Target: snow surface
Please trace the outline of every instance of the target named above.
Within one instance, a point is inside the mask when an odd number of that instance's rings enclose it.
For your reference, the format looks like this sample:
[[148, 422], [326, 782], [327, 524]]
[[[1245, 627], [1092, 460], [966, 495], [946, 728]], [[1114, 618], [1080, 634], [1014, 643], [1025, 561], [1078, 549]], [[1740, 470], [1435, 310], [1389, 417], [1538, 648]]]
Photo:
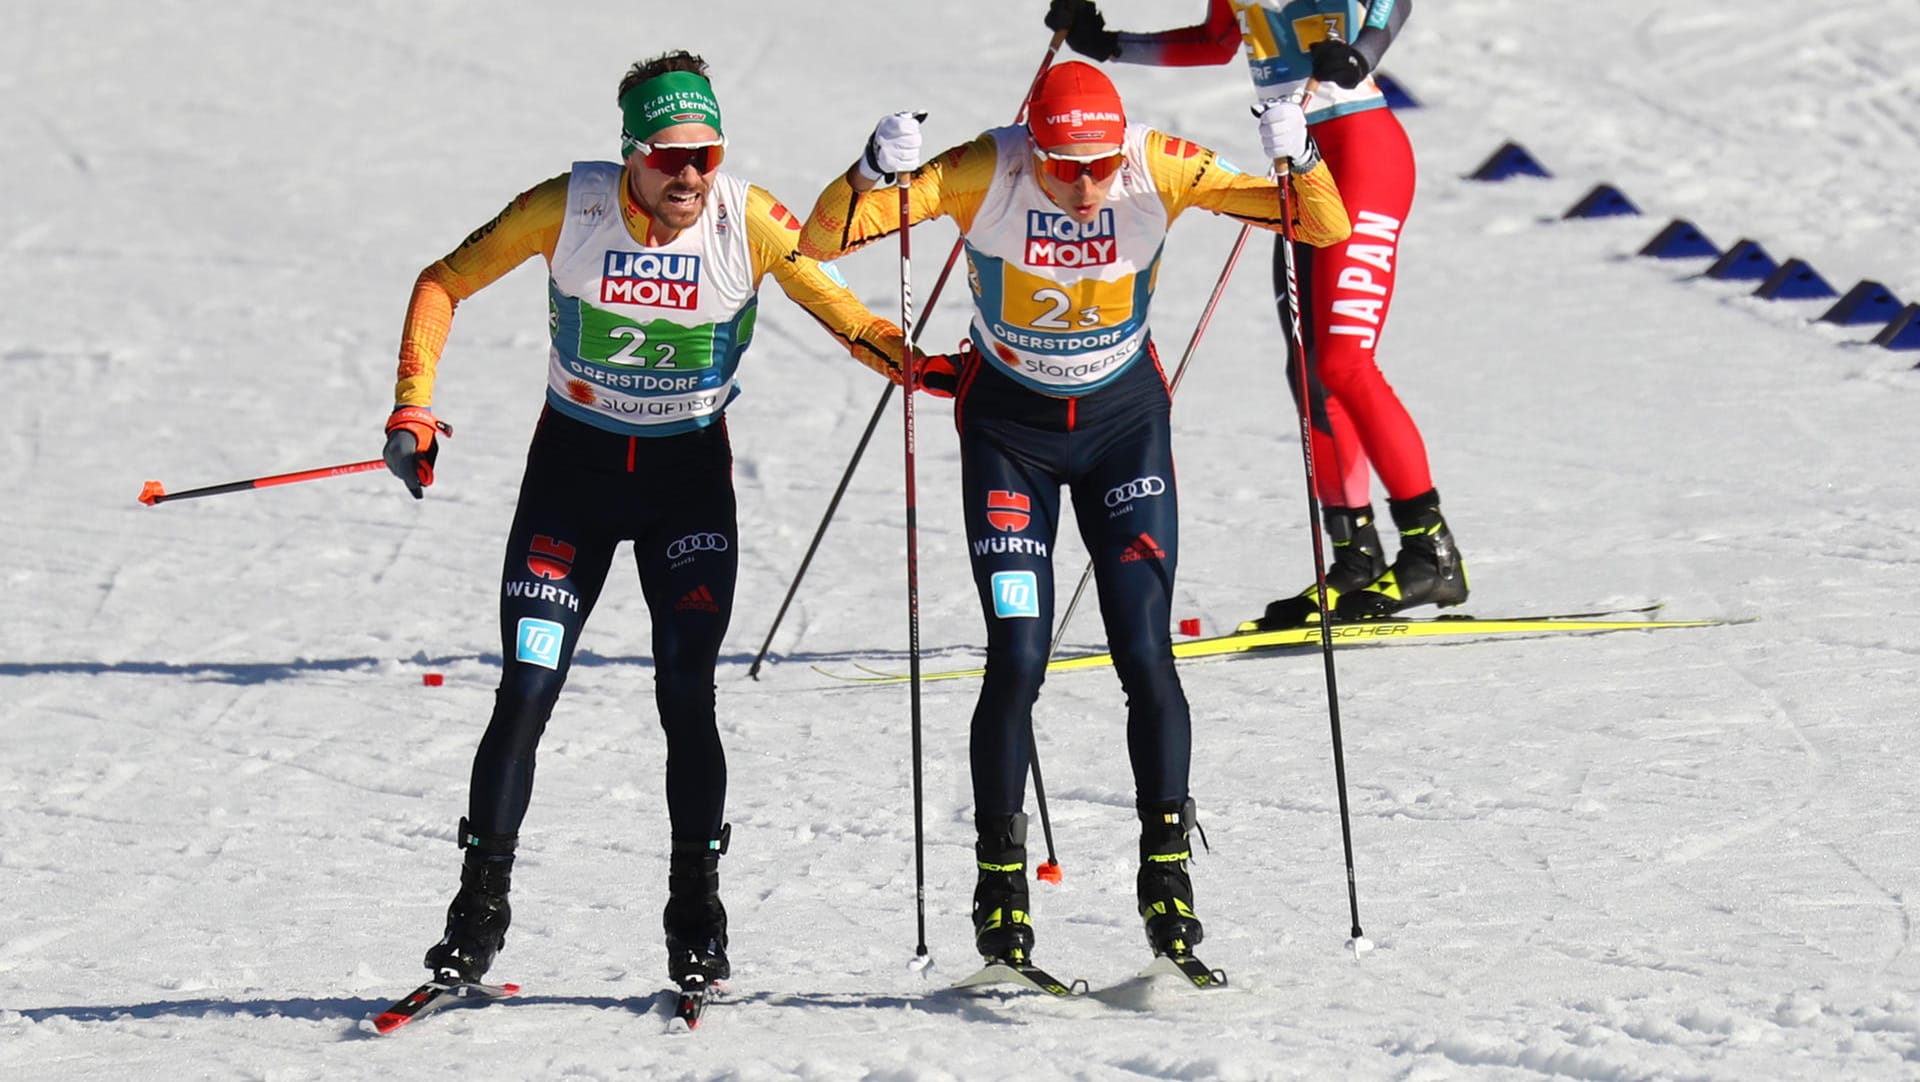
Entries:
[[[1234, 980], [1213, 994], [1124, 983], [1146, 957], [1131, 900], [1135, 829], [1112, 674], [1063, 674], [1046, 687], [1036, 720], [1064, 883], [1035, 889], [1040, 962], [1108, 990], [1078, 1003], [941, 992], [969, 969], [968, 682], [926, 685], [926, 933], [936, 980], [907, 972], [917, 937], [907, 691], [848, 686], [812, 669], [906, 663], [898, 406], [883, 423], [757, 683], [745, 674], [881, 388], [770, 286], [734, 421], [743, 535], [740, 601], [719, 678], [735, 847], [723, 865], [736, 965], [733, 1000], [692, 1037], [667, 1037], [660, 927], [666, 840], [644, 606], [630, 579], [612, 582], [546, 740], [499, 977], [524, 984], [523, 998], [371, 1040], [358, 1023], [415, 983], [457, 877], [452, 833], [498, 672], [494, 583], [545, 366], [542, 272], [530, 264], [461, 308], [436, 400], [457, 431], [421, 504], [383, 472], [146, 508], [133, 499], [149, 477], [172, 490], [377, 456], [411, 279], [527, 185], [617, 148], [614, 85], [631, 60], [685, 45], [711, 59], [733, 141], [729, 167], [804, 209], [885, 110], [926, 107], [939, 146], [1008, 120], [1044, 49], [1040, 3], [707, 5], [341, 0], [321, 4], [76, 0], [8, 5], [1, 17], [0, 536], [8, 557], [0, 657], [0, 1067], [17, 1079], [1453, 1079], [1715, 1080], [1920, 1078], [1915, 739], [1920, 509], [1912, 466], [1920, 355], [1868, 346], [1873, 330], [1813, 323], [1826, 302], [1776, 302], [1634, 251], [1672, 216], [1809, 261], [1841, 290], [1864, 277], [1920, 297], [1920, 4], [1455, 1], [1421, 5], [1387, 67], [1426, 107], [1404, 114], [1422, 170], [1383, 364], [1422, 424], [1484, 616], [1665, 601], [1668, 615], [1757, 619], [1714, 629], [1337, 652], [1359, 919], [1379, 949], [1354, 960], [1322, 662], [1315, 652], [1185, 666], [1196, 722], [1195, 788], [1212, 848], [1195, 866], [1208, 958]], [[1217, 633], [1310, 578], [1303, 485], [1258, 237], [1202, 343], [1175, 410], [1185, 518], [1177, 615]], [[920, 411], [921, 634], [931, 668], [973, 662], [982, 633], [965, 567], [947, 406]], [[1243, 65], [1196, 70], [1112, 69], [1136, 116], [1252, 160], [1258, 153]], [[1177, 358], [1232, 243], [1233, 224], [1195, 215], [1174, 230], [1155, 312], [1165, 353]], [[1507, 138], [1523, 142], [1555, 177], [1490, 185], [1461, 179]], [[896, 311], [896, 253], [885, 244], [842, 265], [876, 310]], [[1598, 181], [1617, 183], [1645, 215], [1569, 223], [1559, 215]], [[1202, 5], [1113, 0], [1110, 22], [1145, 29], [1199, 19]], [[923, 304], [952, 233], [945, 222], [915, 233], [917, 295]], [[963, 305], [947, 296], [927, 340], [957, 340]], [[1098, 620], [1080, 613], [1069, 646], [1098, 646]], [[1063, 593], [1085, 552], [1061, 539]]]

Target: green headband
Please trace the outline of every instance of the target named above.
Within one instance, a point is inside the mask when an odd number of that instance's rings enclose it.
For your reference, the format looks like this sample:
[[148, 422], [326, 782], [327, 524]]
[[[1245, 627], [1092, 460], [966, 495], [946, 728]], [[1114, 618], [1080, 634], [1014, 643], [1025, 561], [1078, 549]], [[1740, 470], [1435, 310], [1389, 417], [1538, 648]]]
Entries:
[[709, 81], [697, 73], [682, 71], [671, 71], [653, 77], [632, 87], [619, 101], [623, 116], [623, 158], [632, 152], [633, 144], [648, 142], [652, 135], [667, 127], [687, 123], [704, 123], [723, 135], [720, 111]]

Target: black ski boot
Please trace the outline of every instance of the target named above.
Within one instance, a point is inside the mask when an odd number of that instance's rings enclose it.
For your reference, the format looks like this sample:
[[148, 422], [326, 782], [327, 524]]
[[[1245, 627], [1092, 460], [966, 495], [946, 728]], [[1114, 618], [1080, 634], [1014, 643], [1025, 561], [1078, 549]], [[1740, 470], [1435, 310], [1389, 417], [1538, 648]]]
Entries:
[[719, 838], [710, 841], [674, 842], [670, 858], [668, 899], [663, 915], [669, 979], [684, 987], [690, 983], [710, 984], [730, 977], [726, 912], [719, 896], [718, 860], [728, 847], [731, 827], [723, 826]]
[[504, 938], [512, 917], [508, 899], [517, 835], [484, 835], [473, 832], [465, 818], [460, 819], [458, 842], [465, 854], [461, 875], [461, 887], [449, 907], [443, 939], [426, 952], [423, 964], [439, 978], [475, 982], [480, 980], [504, 945]]
[[1035, 936], [1029, 913], [1029, 893], [1025, 877], [1027, 816], [1021, 812], [1010, 815], [980, 817], [976, 819], [978, 838], [976, 849], [978, 876], [972, 911], [977, 948], [985, 960], [1030, 965]]
[[1195, 823], [1195, 804], [1190, 798], [1184, 801], [1168, 802], [1141, 809], [1141, 865], [1137, 880], [1137, 895], [1146, 935], [1156, 955], [1184, 958], [1203, 940], [1203, 928], [1193, 909], [1193, 888], [1186, 866], [1191, 857], [1189, 834]]
[[[1381, 541], [1375, 526], [1375, 514], [1371, 505], [1354, 508], [1327, 505], [1323, 509], [1325, 534], [1332, 547], [1333, 561], [1326, 569], [1327, 609], [1333, 613], [1343, 596], [1370, 586], [1388, 572]], [[1320, 609], [1317, 599], [1319, 586], [1316, 582], [1298, 594], [1269, 603], [1262, 617], [1254, 622], [1257, 630], [1268, 631], [1301, 627], [1317, 621]]]
[[1367, 588], [1344, 596], [1339, 603], [1338, 617], [1346, 620], [1383, 618], [1411, 607], [1427, 604], [1448, 608], [1466, 601], [1469, 591], [1466, 570], [1454, 538], [1441, 513], [1437, 489], [1404, 501], [1389, 500], [1391, 515], [1400, 533], [1401, 546], [1389, 572]]

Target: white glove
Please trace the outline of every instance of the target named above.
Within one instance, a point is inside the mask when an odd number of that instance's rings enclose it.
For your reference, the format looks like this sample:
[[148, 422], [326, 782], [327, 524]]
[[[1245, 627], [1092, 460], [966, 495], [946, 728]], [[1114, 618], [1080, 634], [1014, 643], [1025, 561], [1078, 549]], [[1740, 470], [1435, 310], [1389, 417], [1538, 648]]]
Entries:
[[1311, 165], [1307, 122], [1300, 104], [1284, 99], [1269, 99], [1255, 108], [1263, 150], [1269, 160], [1286, 159], [1295, 166]]
[[919, 166], [922, 141], [920, 124], [928, 114], [924, 111], [903, 111], [890, 114], [881, 119], [871, 135], [861, 159], [856, 164], [861, 174], [873, 181], [892, 184], [899, 173], [915, 171]]

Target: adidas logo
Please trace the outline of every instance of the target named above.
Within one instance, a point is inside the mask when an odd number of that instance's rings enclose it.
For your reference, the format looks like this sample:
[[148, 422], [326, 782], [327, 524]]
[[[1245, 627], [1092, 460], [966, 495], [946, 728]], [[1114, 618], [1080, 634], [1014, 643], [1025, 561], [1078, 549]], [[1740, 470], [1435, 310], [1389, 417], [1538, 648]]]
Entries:
[[1134, 541], [1130, 542], [1121, 555], [1121, 562], [1134, 562], [1144, 560], [1164, 560], [1166, 553], [1149, 534], [1140, 533]]
[[702, 584], [685, 595], [674, 604], [675, 611], [697, 611], [718, 613], [720, 608], [708, 587]]

